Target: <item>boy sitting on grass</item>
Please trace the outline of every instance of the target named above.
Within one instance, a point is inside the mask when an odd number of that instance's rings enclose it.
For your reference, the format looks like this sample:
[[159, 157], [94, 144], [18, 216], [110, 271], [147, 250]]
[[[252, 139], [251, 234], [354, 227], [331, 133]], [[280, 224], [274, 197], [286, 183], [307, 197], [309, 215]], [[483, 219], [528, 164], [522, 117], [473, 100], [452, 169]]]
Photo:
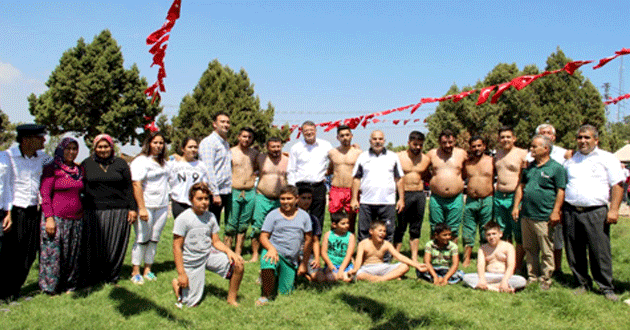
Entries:
[[354, 234], [349, 231], [350, 224], [348, 214], [342, 209], [341, 211], [331, 214], [331, 230], [324, 235], [322, 241], [322, 256], [326, 267], [319, 270], [316, 275], [316, 282], [334, 282], [340, 280], [347, 282], [351, 281], [351, 277], [347, 273], [353, 269], [352, 258], [356, 245], [356, 239]]
[[256, 302], [257, 306], [265, 305], [269, 298], [275, 297], [276, 291], [282, 294], [289, 294], [293, 289], [296, 275], [304, 274], [307, 270], [307, 258], [303, 259], [298, 268], [299, 253], [300, 247], [304, 243], [304, 255], [309, 256], [312, 243], [312, 227], [310, 215], [297, 207], [298, 191], [295, 186], [289, 185], [280, 189], [280, 208], [271, 211], [266, 217], [261, 229], [260, 242], [263, 249], [260, 259], [260, 263], [262, 287], [262, 295]]
[[446, 223], [438, 223], [434, 229], [434, 239], [429, 241], [425, 246], [424, 258], [424, 262], [427, 268], [425, 272], [416, 271], [417, 277], [429, 281], [438, 286], [443, 286], [447, 284], [455, 284], [461, 281], [463, 274], [462, 270], [458, 270], [459, 260], [458, 248], [457, 244], [451, 241], [451, 229]]
[[501, 240], [503, 234], [498, 223], [491, 221], [484, 226], [487, 243], [483, 244], [478, 250], [477, 273], [465, 274], [463, 278], [465, 284], [475, 289], [514, 293], [517, 290], [524, 288], [527, 282], [522, 276], [517, 275], [513, 275], [515, 267], [515, 249], [513, 245], [508, 242]]
[[202, 299], [205, 282], [205, 269], [210, 270], [225, 278], [230, 280], [227, 301], [230, 305], [238, 306], [237, 295], [244, 271], [244, 263], [242, 257], [236, 254], [220, 240], [218, 235], [219, 227], [213, 214], [208, 209], [210, 203], [211, 193], [206, 183], [201, 182], [193, 185], [190, 190], [189, 197], [192, 207], [184, 211], [175, 219], [173, 231], [174, 238], [173, 243], [173, 254], [178, 277], [171, 282], [178, 301], [176, 305], [181, 308], [182, 304], [192, 307], [197, 305]]
[[[409, 270], [409, 266], [412, 266], [421, 272], [427, 271], [427, 267], [423, 264], [415, 262], [398, 252], [391, 243], [385, 240], [387, 233], [386, 223], [380, 220], [376, 220], [371, 223], [369, 231], [370, 237], [365, 239], [359, 243], [358, 248], [355, 268], [348, 272], [349, 276], [356, 274], [356, 280], [366, 280], [372, 282], [378, 282], [391, 280], [400, 278]], [[394, 264], [384, 263], [384, 257], [386, 253], [390, 253], [395, 258], [401, 262]]]
[[[309, 214], [312, 227], [312, 240], [311, 255], [305, 257], [308, 262], [308, 269], [304, 276], [310, 281], [314, 280], [317, 272], [321, 266], [320, 255], [321, 248], [319, 239], [322, 234], [322, 228], [320, 228], [319, 222], [316, 216]], [[300, 209], [307, 212], [312, 203], [313, 188], [305, 186], [298, 188], [298, 202], [297, 204]], [[304, 257], [303, 253], [301, 257]]]

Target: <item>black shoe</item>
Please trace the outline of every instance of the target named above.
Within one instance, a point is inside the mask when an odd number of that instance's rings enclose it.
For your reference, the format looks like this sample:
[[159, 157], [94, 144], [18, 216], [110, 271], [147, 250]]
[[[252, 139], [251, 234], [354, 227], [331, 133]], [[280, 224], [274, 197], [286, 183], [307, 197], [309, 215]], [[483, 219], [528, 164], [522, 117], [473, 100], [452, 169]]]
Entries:
[[604, 294], [605, 298], [610, 301], [614, 302], [618, 302], [619, 301], [619, 297], [612, 291], [605, 291]]
[[587, 287], [585, 286], [581, 286], [574, 290], [573, 293], [575, 295], [582, 295], [588, 292], [589, 291]]

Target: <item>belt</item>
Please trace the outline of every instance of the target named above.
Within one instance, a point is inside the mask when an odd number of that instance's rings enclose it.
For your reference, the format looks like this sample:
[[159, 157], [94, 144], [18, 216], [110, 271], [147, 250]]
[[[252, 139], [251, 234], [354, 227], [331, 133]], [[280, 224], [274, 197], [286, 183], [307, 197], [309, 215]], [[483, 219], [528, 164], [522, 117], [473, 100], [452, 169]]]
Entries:
[[588, 212], [604, 207], [605, 207], [608, 205], [590, 206], [583, 207], [581, 206], [575, 206], [567, 203], [566, 205], [580, 213]]
[[302, 181], [296, 182], [296, 186], [309, 186], [313, 187], [317, 186], [324, 185], [324, 180], [317, 182], [310, 182]]

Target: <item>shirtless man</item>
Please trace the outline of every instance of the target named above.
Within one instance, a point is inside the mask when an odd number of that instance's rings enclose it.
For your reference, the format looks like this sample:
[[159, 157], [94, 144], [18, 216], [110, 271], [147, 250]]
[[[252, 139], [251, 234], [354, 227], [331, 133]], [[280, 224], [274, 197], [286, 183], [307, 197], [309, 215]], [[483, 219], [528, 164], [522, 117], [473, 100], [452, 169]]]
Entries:
[[424, 192], [424, 183], [422, 177], [427, 170], [430, 162], [429, 157], [423, 154], [422, 150], [425, 137], [424, 134], [418, 131], [413, 131], [409, 134], [408, 145], [408, 149], [397, 154], [401, 164], [404, 175], [403, 180], [405, 206], [400, 214], [398, 212], [396, 229], [394, 235], [394, 245], [399, 253], [402, 246], [402, 240], [408, 224], [409, 226], [411, 257], [412, 261], [418, 261], [418, 255], [419, 241], [425, 209], [426, 200], [426, 196]]
[[431, 192], [429, 211], [429, 221], [432, 233], [436, 224], [441, 223], [446, 223], [451, 228], [452, 232], [453, 241], [457, 242], [464, 207], [463, 200], [463, 196], [464, 182], [462, 176], [464, 162], [467, 157], [466, 152], [462, 149], [455, 146], [455, 135], [451, 130], [447, 129], [440, 133], [439, 138], [439, 148], [433, 149], [427, 154], [430, 161], [432, 176], [429, 185]]
[[500, 240], [503, 234], [498, 223], [491, 221], [484, 226], [487, 243], [483, 244], [478, 251], [477, 273], [464, 274], [463, 281], [469, 286], [476, 289], [513, 293], [517, 290], [525, 287], [527, 281], [522, 276], [514, 275], [515, 263], [515, 250], [511, 243]]
[[288, 156], [282, 153], [282, 141], [276, 137], [270, 137], [267, 142], [267, 154], [259, 154], [257, 158], [257, 164], [259, 171], [259, 181], [256, 191], [252, 230], [251, 234], [252, 240], [252, 257], [249, 262], [254, 262], [258, 261], [260, 244], [258, 238], [260, 234], [263, 223], [268, 213], [280, 206], [279, 198], [281, 189], [287, 185], [287, 176]]
[[357, 160], [362, 151], [358, 148], [352, 145], [352, 133], [350, 127], [342, 125], [337, 128], [337, 139], [340, 143], [339, 147], [330, 150], [328, 154], [329, 164], [327, 175], [333, 174], [332, 179], [331, 187], [329, 191], [329, 211], [332, 215], [342, 209], [347, 212], [350, 224], [349, 231], [354, 233], [355, 229], [356, 213], [352, 208], [350, 204], [352, 197], [352, 186], [353, 180], [352, 171]]
[[494, 196], [494, 212], [495, 220], [501, 227], [504, 239], [508, 241], [514, 240], [516, 247], [516, 269], [520, 271], [524, 255], [524, 250], [522, 246], [522, 241], [520, 225], [514, 221], [511, 215], [511, 211], [513, 207], [514, 194], [520, 182], [521, 170], [527, 166], [526, 157], [527, 151], [515, 146], [516, 137], [512, 128], [505, 126], [499, 130], [499, 142], [500, 148], [495, 156], [494, 163], [497, 179]]
[[241, 255], [244, 242], [245, 233], [251, 223], [254, 207], [255, 192], [254, 187], [256, 179], [255, 171], [257, 166], [256, 161], [259, 152], [255, 149], [251, 147], [254, 137], [254, 130], [248, 127], [245, 127], [240, 130], [237, 146], [231, 148], [232, 160], [232, 210], [230, 213], [230, 217], [226, 223], [224, 241], [225, 245], [232, 249], [233, 238], [236, 234], [236, 246], [234, 251], [237, 255]]
[[464, 171], [466, 179], [468, 180], [466, 193], [467, 195], [462, 228], [463, 243], [465, 248], [463, 266], [464, 268], [469, 266], [477, 228], [479, 228], [480, 243], [485, 243], [485, 234], [484, 225], [492, 220], [493, 208], [493, 179], [494, 175], [493, 158], [485, 154], [486, 148], [486, 144], [482, 137], [478, 136], [473, 136], [469, 141], [470, 149], [467, 160], [464, 165]]

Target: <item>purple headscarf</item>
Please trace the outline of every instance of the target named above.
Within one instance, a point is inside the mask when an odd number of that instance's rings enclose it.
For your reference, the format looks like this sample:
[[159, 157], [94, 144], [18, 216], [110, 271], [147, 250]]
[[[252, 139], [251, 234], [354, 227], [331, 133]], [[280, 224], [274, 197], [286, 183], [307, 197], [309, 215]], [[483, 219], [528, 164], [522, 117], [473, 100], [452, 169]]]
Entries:
[[54, 154], [54, 162], [56, 167], [61, 169], [70, 175], [73, 179], [78, 180], [83, 180], [83, 172], [81, 166], [80, 166], [73, 162], [72, 166], [64, 163], [64, 151], [71, 143], [75, 143], [78, 147], [79, 144], [77, 140], [71, 137], [64, 137], [60, 142], [56, 148]]

